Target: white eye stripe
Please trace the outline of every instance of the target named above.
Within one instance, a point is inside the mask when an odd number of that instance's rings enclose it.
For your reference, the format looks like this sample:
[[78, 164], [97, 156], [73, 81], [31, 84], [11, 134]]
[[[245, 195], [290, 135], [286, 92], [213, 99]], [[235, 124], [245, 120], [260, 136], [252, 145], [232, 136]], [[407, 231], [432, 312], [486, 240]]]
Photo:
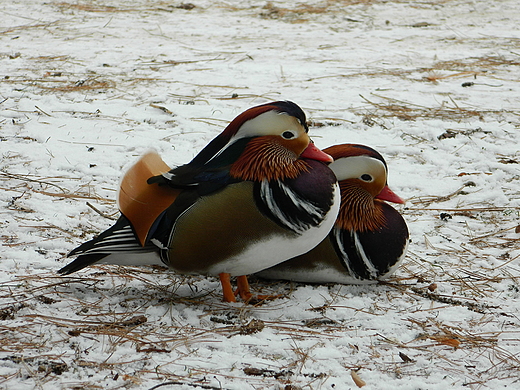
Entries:
[[260, 136], [274, 135], [278, 134], [283, 137], [282, 133], [289, 132], [293, 132], [295, 136], [287, 139], [297, 138], [301, 134], [306, 133], [305, 129], [301, 124], [297, 118], [282, 112], [282, 113], [274, 111], [267, 111], [245, 122], [223, 148], [214, 155], [209, 161], [213, 160], [226, 150], [230, 146], [234, 144], [238, 140], [244, 138]]
[[281, 113], [274, 111], [268, 111], [249, 120], [242, 125], [235, 135], [230, 141], [231, 142], [237, 139], [255, 136], [272, 135], [281, 134], [287, 131], [293, 132], [297, 135], [300, 128], [303, 133], [304, 131], [303, 127], [296, 118], [285, 113]]
[[380, 160], [367, 156], [351, 156], [353, 157], [340, 158], [336, 160], [328, 166], [333, 170], [339, 182], [340, 181], [350, 179], [360, 179], [365, 181], [362, 176], [366, 175], [371, 177], [372, 181], [381, 176], [384, 176], [385, 180], [387, 174], [385, 165]]

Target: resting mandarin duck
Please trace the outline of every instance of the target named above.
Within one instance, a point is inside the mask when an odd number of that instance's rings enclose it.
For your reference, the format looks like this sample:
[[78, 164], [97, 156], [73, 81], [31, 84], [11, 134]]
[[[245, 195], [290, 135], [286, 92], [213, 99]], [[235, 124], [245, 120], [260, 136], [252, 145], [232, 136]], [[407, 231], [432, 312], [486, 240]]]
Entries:
[[[130, 265], [163, 264], [180, 273], [188, 274], [219, 275], [226, 301], [234, 301], [238, 293], [245, 301], [251, 297], [246, 275], [257, 272], [308, 251], [324, 239], [334, 224], [339, 209], [340, 193], [336, 178], [327, 165], [333, 158], [317, 148], [309, 138], [305, 115], [299, 106], [289, 101], [278, 101], [254, 107], [239, 115], [190, 162], [170, 170], [156, 153], [151, 152], [143, 156], [123, 177], [118, 195], [118, 203], [121, 215], [114, 226], [70, 252], [67, 257], [78, 257], [57, 272], [66, 275], [96, 263]], [[237, 276], [237, 290], [233, 292], [230, 282], [230, 276]]]
[[339, 181], [341, 193], [341, 206], [335, 225], [326, 239], [311, 251], [258, 273], [260, 277], [271, 279], [283, 279], [301, 282], [358, 284], [374, 282], [379, 279], [383, 279], [393, 273], [405, 255], [409, 239], [409, 235], [406, 223], [401, 215], [392, 207], [383, 201], [405, 203], [387, 186], [387, 164], [379, 153], [370, 147], [354, 144], [344, 144], [330, 147], [323, 150], [334, 158], [334, 162], [329, 166]]

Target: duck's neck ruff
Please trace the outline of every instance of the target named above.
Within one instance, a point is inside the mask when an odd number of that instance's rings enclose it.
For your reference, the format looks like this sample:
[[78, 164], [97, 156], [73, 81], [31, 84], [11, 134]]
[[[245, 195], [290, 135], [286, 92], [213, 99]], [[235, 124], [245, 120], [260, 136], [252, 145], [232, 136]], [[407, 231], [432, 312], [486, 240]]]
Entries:
[[265, 180], [270, 181], [276, 180], [293, 179], [297, 177], [303, 172], [308, 172], [308, 164], [303, 160], [299, 159], [296, 154], [273, 140], [266, 137], [259, 137], [251, 140], [235, 163], [233, 163], [230, 170], [231, 177], [243, 180], [260, 182]]
[[383, 211], [378, 201], [375, 201], [372, 195], [362, 188], [351, 183], [348, 180], [340, 181], [341, 198], [342, 198], [340, 209], [336, 223], [336, 227], [345, 230], [351, 230], [360, 232], [375, 231], [386, 223]]

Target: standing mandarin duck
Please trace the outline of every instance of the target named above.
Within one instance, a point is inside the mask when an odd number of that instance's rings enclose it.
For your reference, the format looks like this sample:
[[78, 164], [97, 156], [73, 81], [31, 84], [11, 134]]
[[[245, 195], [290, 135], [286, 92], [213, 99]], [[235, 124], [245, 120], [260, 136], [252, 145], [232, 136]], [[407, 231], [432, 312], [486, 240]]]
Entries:
[[383, 201], [405, 203], [387, 186], [387, 164], [379, 153], [370, 147], [354, 144], [342, 144], [322, 150], [334, 157], [334, 162], [329, 166], [338, 179], [341, 192], [341, 206], [335, 225], [326, 239], [310, 251], [259, 273], [258, 276], [270, 279], [283, 279], [301, 282], [358, 284], [372, 282], [390, 275], [394, 271], [405, 256], [409, 238], [407, 226], [401, 215], [392, 207]]
[[[251, 298], [247, 276], [309, 251], [326, 237], [333, 225], [339, 210], [340, 192], [334, 173], [326, 165], [332, 161], [331, 156], [318, 149], [309, 138], [305, 115], [299, 106], [289, 101], [278, 101], [254, 107], [239, 115], [189, 163], [170, 170], [154, 151], [145, 155], [124, 175], [117, 198], [121, 215], [114, 226], [70, 252], [67, 257], [78, 257], [57, 272], [66, 275], [96, 263], [130, 265], [163, 264], [180, 273], [188, 274], [219, 275], [224, 293], [224, 300], [234, 302], [237, 293], [246, 301]], [[237, 290], [233, 292], [230, 282], [230, 276], [237, 276]]]

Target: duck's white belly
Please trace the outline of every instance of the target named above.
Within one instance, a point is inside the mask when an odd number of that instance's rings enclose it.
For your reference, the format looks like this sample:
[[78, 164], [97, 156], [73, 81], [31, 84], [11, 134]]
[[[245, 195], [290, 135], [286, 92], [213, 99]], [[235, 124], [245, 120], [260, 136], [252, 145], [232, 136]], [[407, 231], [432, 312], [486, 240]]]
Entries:
[[307, 252], [320, 243], [328, 234], [332, 228], [336, 220], [340, 205], [340, 195], [339, 186], [335, 184], [334, 191], [334, 201], [331, 208], [320, 225], [314, 228], [310, 228], [301, 234], [297, 238], [293, 238], [289, 235], [274, 234], [258, 242], [248, 246], [244, 251], [237, 255], [213, 265], [209, 269], [207, 274], [216, 275], [223, 272], [229, 273], [233, 276], [247, 275], [258, 272], [278, 264], [284, 261]]

